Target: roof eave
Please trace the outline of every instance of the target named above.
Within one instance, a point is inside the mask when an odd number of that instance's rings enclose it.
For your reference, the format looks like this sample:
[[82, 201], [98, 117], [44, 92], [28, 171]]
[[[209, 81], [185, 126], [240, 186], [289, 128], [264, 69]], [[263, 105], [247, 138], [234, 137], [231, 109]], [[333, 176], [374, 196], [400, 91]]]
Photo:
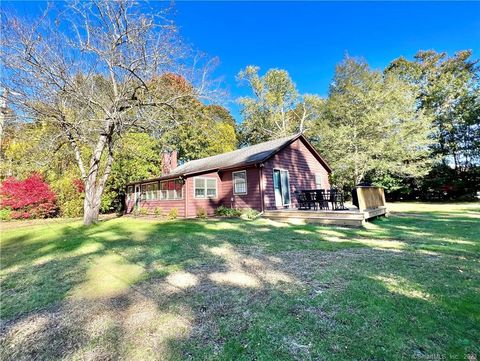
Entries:
[[148, 183], [152, 182], [165, 180], [172, 179], [181, 178], [185, 176], [185, 174], [169, 174], [159, 177], [142, 180], [131, 182], [127, 183], [126, 186], [128, 186], [138, 184]]

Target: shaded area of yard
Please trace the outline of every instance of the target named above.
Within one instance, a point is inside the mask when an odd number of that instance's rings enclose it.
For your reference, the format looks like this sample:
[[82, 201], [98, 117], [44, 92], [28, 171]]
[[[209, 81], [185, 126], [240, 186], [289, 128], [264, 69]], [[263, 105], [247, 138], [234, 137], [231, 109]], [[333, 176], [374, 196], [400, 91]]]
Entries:
[[78, 222], [34, 222], [27, 227], [11, 224], [2, 232], [1, 255], [2, 294], [0, 346], [2, 359], [186, 359], [387, 359], [427, 359], [436, 356], [465, 359], [469, 354], [480, 356], [480, 264], [480, 208], [479, 204], [435, 205], [409, 203], [393, 205], [394, 215], [368, 224], [366, 229], [290, 225], [262, 219], [253, 222], [233, 221], [183, 221], [161, 222], [127, 218], [109, 220], [87, 229]]

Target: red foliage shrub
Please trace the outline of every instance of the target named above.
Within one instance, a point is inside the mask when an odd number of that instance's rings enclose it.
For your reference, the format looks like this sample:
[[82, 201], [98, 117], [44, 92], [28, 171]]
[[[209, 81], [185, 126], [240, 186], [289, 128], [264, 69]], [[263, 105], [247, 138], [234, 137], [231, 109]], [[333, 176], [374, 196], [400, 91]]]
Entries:
[[84, 182], [80, 179], [74, 179], [73, 182], [72, 182], [76, 189], [78, 193], [83, 193], [85, 190]]
[[0, 209], [7, 208], [12, 210], [11, 217], [15, 219], [38, 218], [43, 218], [55, 215], [57, 210], [56, 201], [56, 196], [48, 184], [44, 182], [42, 176], [38, 174], [34, 174], [25, 180], [19, 180], [13, 177], [6, 179], [0, 186]]

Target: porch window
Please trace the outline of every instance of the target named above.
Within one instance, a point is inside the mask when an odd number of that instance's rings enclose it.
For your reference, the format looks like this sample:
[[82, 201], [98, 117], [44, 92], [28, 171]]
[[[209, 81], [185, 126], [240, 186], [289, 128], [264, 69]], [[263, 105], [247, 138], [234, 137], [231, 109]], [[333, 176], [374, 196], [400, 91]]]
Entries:
[[233, 172], [233, 193], [236, 194], [247, 194], [247, 181], [246, 172], [244, 169], [243, 171]]
[[132, 196], [133, 190], [133, 186], [128, 186], [127, 190], [126, 199], [127, 197], [127, 202], [130, 202]]
[[195, 198], [217, 198], [217, 179], [215, 178], [196, 177], [194, 180]]
[[315, 189], [322, 189], [322, 177], [320, 173], [316, 173], [318, 174], [315, 174]]
[[160, 184], [160, 199], [163, 200], [176, 200], [183, 199], [183, 183], [181, 179], [173, 179], [175, 180], [162, 181]]
[[156, 183], [151, 183], [142, 185], [142, 199], [145, 200], [153, 200], [157, 199], [158, 185], [158, 183], [154, 182]]

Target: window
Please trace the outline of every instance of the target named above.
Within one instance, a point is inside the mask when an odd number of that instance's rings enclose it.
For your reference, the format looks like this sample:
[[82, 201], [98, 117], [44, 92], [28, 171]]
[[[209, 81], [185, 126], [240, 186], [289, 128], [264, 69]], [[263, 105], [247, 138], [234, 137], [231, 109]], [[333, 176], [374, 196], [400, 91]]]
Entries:
[[141, 190], [142, 188], [142, 199], [145, 200], [153, 200], [157, 199], [158, 185], [158, 183], [154, 182], [156, 183], [151, 183], [142, 185]]
[[233, 193], [236, 194], [247, 194], [247, 181], [246, 172], [245, 170], [243, 171], [233, 172]]
[[127, 202], [130, 202], [132, 196], [133, 190], [133, 186], [128, 186], [127, 191], [127, 195], [126, 193], [127, 198]]
[[215, 178], [207, 178], [206, 181], [206, 183], [207, 197], [212, 198], [216, 198], [217, 194], [217, 182]]
[[162, 181], [160, 184], [160, 199], [163, 200], [178, 200], [183, 198], [183, 181], [180, 179], [173, 179], [175, 180]]
[[217, 198], [217, 178], [213, 178], [195, 177], [194, 182], [195, 198]]
[[322, 179], [321, 174], [317, 173], [316, 175], [315, 173], [315, 188], [318, 189], [322, 189]]

